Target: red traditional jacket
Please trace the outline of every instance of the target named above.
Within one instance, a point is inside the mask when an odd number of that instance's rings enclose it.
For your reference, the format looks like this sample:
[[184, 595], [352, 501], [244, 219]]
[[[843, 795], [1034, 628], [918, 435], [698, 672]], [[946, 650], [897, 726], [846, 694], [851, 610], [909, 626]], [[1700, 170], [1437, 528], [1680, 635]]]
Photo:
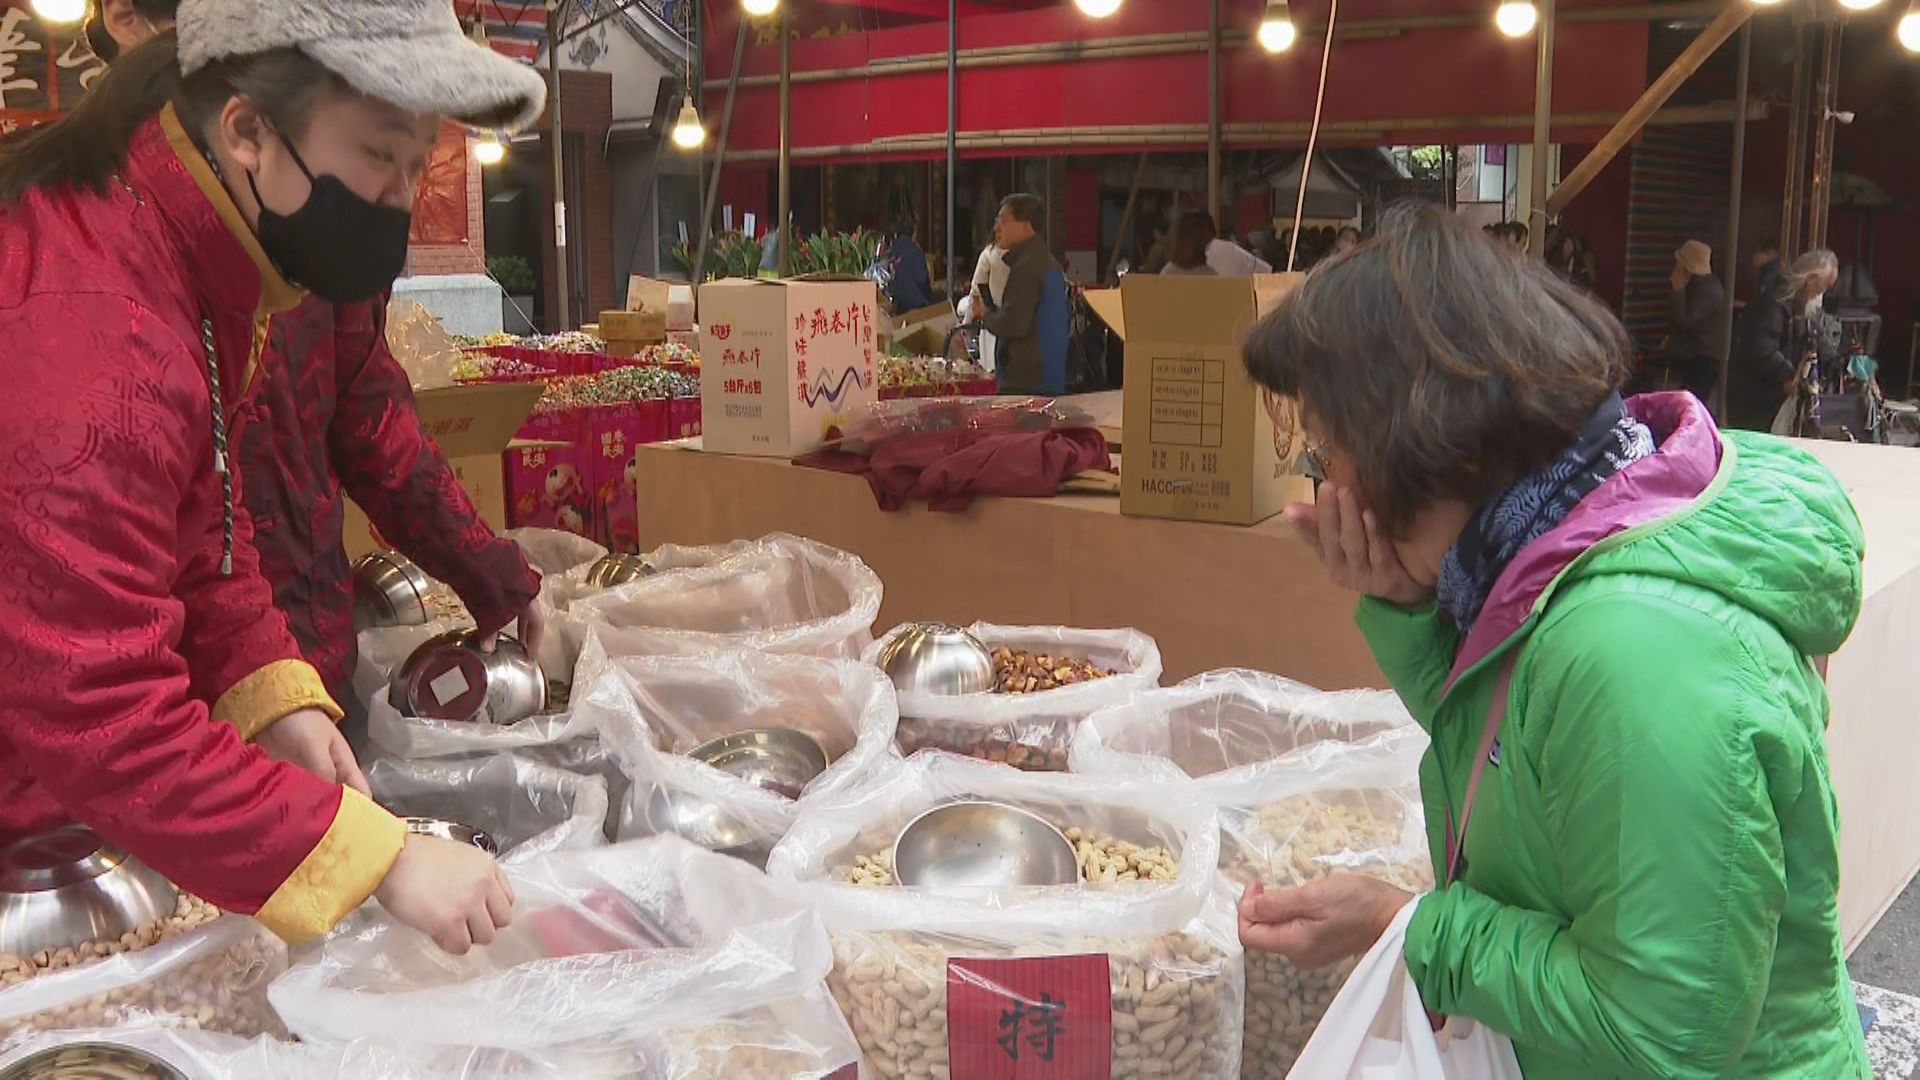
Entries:
[[168, 110], [136, 131], [124, 169], [102, 192], [36, 190], [0, 212], [0, 657], [0, 844], [71, 820], [84, 823], [191, 891], [224, 908], [253, 914], [290, 940], [319, 933], [364, 900], [384, 876], [405, 839], [401, 823], [359, 795], [268, 757], [246, 741], [294, 708], [338, 710], [299, 651], [260, 573], [244, 506], [223, 507], [210, 372], [217, 374], [220, 408], [234, 437], [244, 437], [247, 394], [270, 375], [261, 365], [267, 318], [296, 305], [299, 295], [276, 275], [220, 183]]
[[270, 319], [265, 365], [270, 374], [251, 401], [252, 413], [236, 445], [262, 568], [306, 658], [315, 666], [338, 701], [350, 700], [356, 653], [349, 560], [343, 547], [344, 495], [361, 507], [383, 538], [459, 594], [483, 633], [498, 630], [514, 619], [536, 595], [540, 581], [514, 542], [496, 536], [482, 520], [442, 454], [423, 430], [407, 376], [386, 347], [384, 302], [337, 305], [309, 296], [294, 309]]

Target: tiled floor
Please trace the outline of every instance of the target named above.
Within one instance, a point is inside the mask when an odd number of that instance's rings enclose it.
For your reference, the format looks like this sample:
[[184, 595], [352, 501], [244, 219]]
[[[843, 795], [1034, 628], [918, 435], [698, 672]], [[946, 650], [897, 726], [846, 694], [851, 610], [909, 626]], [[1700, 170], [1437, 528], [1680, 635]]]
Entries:
[[1855, 990], [1867, 1028], [1867, 1045], [1877, 1080], [1909, 1080], [1920, 1066], [1920, 999], [1890, 991], [1882, 990], [1856, 983]]
[[1920, 1080], [1920, 996], [1920, 951], [1920, 884], [1911, 884], [1862, 943], [1854, 951], [1848, 963], [1867, 1027], [1867, 1042], [1878, 1080]]

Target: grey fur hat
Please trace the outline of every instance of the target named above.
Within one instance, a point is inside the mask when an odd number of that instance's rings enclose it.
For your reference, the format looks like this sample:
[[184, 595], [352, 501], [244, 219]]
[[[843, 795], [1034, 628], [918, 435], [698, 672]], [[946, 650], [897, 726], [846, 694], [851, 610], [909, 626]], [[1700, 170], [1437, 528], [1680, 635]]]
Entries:
[[182, 74], [189, 74], [217, 60], [288, 47], [298, 48], [364, 94], [417, 113], [437, 113], [478, 128], [518, 129], [534, 123], [545, 108], [546, 82], [535, 70], [467, 39], [448, 0], [182, 0], [175, 28]]

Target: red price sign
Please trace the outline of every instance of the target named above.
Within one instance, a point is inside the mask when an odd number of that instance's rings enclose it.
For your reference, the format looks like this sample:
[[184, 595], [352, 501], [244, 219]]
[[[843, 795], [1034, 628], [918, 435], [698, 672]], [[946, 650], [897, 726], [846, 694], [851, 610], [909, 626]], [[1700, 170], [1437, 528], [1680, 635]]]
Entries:
[[1108, 957], [1104, 954], [1010, 959], [949, 959], [947, 971], [950, 1071], [952, 1080], [1105, 1080], [1110, 1075], [1112, 1015]]
[[824, 1080], [859, 1080], [859, 1062], [851, 1062], [834, 1071], [826, 1076]]

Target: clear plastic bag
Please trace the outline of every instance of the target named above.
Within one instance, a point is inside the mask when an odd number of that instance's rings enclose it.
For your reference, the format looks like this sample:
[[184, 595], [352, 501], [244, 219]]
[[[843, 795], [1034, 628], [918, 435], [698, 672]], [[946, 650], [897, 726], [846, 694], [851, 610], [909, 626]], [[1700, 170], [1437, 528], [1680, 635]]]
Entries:
[[[906, 755], [925, 749], [943, 750], [1034, 771], [1066, 771], [1075, 725], [1094, 712], [1126, 700], [1133, 692], [1157, 686], [1163, 669], [1160, 652], [1153, 639], [1138, 631], [1004, 626], [978, 622], [967, 629], [991, 651], [1004, 648], [1088, 662], [1116, 674], [1055, 689], [1024, 693], [992, 693], [958, 696], [913, 693], [901, 694], [898, 743]], [[866, 650], [865, 660], [875, 665], [898, 627]]]
[[511, 753], [457, 760], [415, 761], [388, 758], [375, 761], [365, 771], [376, 800], [397, 815], [441, 818], [485, 831], [496, 840], [503, 861], [518, 861], [556, 851], [604, 845], [609, 806], [606, 784], [600, 777], [572, 774]]
[[[614, 833], [623, 840], [667, 830], [675, 806], [712, 807], [714, 818], [694, 815], [681, 824], [714, 823], [713, 835], [688, 835], [699, 844], [722, 846], [750, 858], [764, 858], [810, 800], [826, 797], [859, 783], [897, 758], [893, 745], [897, 706], [892, 684], [875, 669], [858, 663], [752, 653], [736, 653], [702, 657], [628, 657], [610, 661], [580, 703], [583, 715], [590, 715], [630, 782]], [[810, 735], [826, 755], [829, 766], [791, 799], [684, 756], [704, 742], [759, 728], [788, 728]], [[597, 636], [587, 650], [599, 651]]]
[[[1231, 897], [1216, 873], [1218, 838], [1215, 814], [1199, 804], [1171, 802], [1157, 782], [1093, 780], [1068, 774], [1021, 772], [945, 753], [915, 756], [871, 783], [808, 807], [775, 851], [768, 870], [822, 917], [833, 940], [835, 965], [828, 982], [878, 1078], [945, 1077], [963, 1060], [1005, 1071], [1019, 1054], [1053, 1052], [1098, 1076], [1228, 1078], [1238, 1073], [1244, 974]], [[901, 828], [926, 809], [969, 797], [1025, 808], [1061, 827], [1165, 849], [1176, 868], [1171, 880], [987, 890], [914, 888], [848, 884], [858, 860], [889, 849]]]
[[270, 998], [294, 1034], [310, 1042], [368, 1044], [462, 1064], [460, 1075], [562, 1076], [581, 1080], [658, 1075], [663, 1063], [730, 1036], [738, 1046], [782, 1049], [791, 1076], [828, 1075], [857, 1061], [858, 1050], [839, 1014], [817, 1007], [831, 954], [820, 922], [752, 868], [671, 838], [658, 838], [602, 849], [552, 854], [507, 868], [517, 899], [515, 919], [495, 943], [458, 958], [442, 953], [430, 940], [370, 907], [354, 915], [273, 985]]
[[589, 628], [598, 632], [609, 656], [694, 655], [742, 650], [856, 660], [871, 641], [871, 627], [880, 607], [882, 587], [877, 575], [855, 556], [799, 537], [776, 533], [763, 539], [705, 548], [663, 547], [643, 557], [658, 573], [614, 589], [561, 596], [551, 621], [568, 647], [578, 652]]
[[[1294, 887], [1339, 870], [1370, 874], [1416, 893], [1431, 888], [1433, 880], [1417, 772], [1428, 741], [1393, 694], [1384, 691], [1322, 692], [1285, 679], [1246, 671], [1221, 671], [1198, 676], [1174, 687], [1143, 693], [1089, 718], [1077, 731], [1071, 760], [1075, 773], [1128, 780], [1156, 777], [1186, 798], [1218, 810], [1222, 833], [1221, 866], [1237, 894], [1254, 880], [1269, 888]], [[1248, 953], [1245, 1078], [1283, 1078], [1358, 960], [1319, 970], [1301, 970], [1276, 954]]]
[[286, 945], [253, 919], [227, 914], [204, 926], [178, 934], [145, 949], [108, 956], [74, 967], [43, 974], [0, 990], [0, 1047], [9, 1048], [34, 1033], [86, 1027], [157, 1026], [196, 1029], [250, 1037], [281, 1030], [267, 999], [267, 986], [287, 965]]
[[455, 384], [454, 369], [465, 355], [440, 321], [419, 302], [395, 297], [388, 302], [386, 336], [389, 351], [406, 373], [413, 388], [419, 390], [444, 388]]

